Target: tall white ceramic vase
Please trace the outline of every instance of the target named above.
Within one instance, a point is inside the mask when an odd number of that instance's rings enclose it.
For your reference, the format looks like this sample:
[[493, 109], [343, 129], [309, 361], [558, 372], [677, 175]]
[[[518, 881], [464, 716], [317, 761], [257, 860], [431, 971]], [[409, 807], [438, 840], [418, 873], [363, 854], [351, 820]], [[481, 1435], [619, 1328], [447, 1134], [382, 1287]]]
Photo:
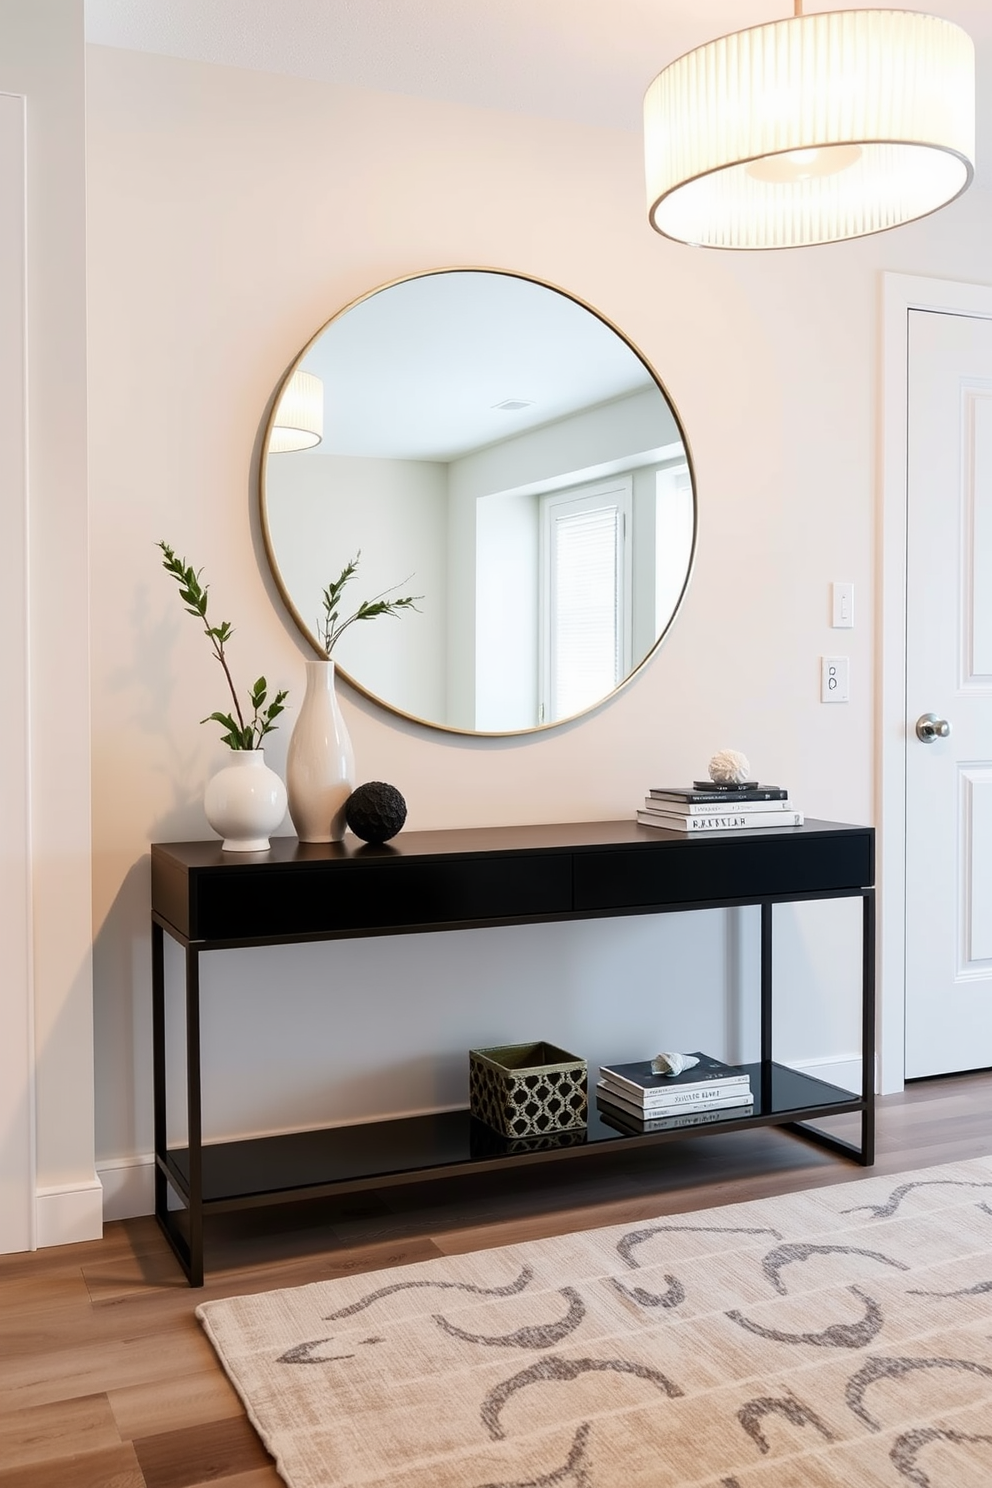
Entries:
[[353, 747], [336, 695], [334, 661], [315, 659], [306, 661], [306, 684], [305, 693], [289, 743], [287, 757], [287, 780], [289, 812], [299, 840], [312, 843], [327, 843], [341, 840], [346, 830], [344, 806], [355, 787], [355, 768]]
[[204, 796], [204, 809], [210, 826], [224, 838], [222, 846], [225, 851], [261, 851], [270, 848], [269, 836], [281, 823], [286, 813], [287, 791], [280, 776], [265, 764], [263, 748], [252, 750], [231, 750], [229, 762], [208, 781]]

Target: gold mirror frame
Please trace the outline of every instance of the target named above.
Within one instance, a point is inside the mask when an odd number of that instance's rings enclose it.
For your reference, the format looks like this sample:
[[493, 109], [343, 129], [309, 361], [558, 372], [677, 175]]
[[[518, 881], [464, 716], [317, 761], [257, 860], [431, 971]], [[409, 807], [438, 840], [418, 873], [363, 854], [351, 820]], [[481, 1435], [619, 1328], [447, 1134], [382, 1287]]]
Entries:
[[689, 476], [692, 498], [692, 536], [684, 578], [668, 619], [650, 647], [615, 686], [588, 705], [568, 715], [521, 728], [487, 730], [468, 728], [424, 717], [403, 708], [379, 695], [338, 663], [337, 674], [363, 696], [397, 716], [428, 728], [467, 737], [502, 738], [544, 733], [587, 716], [622, 691], [634, 679], [666, 639], [684, 603], [695, 564], [698, 536], [698, 492], [692, 452], [678, 410], [660, 377], [635, 343], [611, 320], [581, 298], [548, 281], [515, 271], [474, 266], [454, 266], [404, 275], [377, 286], [347, 303], [317, 329], [285, 372], [275, 390], [264, 429], [259, 466], [259, 513], [265, 553], [274, 582], [293, 622], [319, 659], [328, 655], [317, 636], [303, 618], [286, 585], [274, 547], [268, 507], [267, 470], [273, 428], [284, 391], [316, 343], [335, 324], [355, 308], [399, 285], [449, 274], [490, 274], [531, 284], [561, 297], [594, 318], [621, 341], [641, 364], [666, 404], [680, 439]]

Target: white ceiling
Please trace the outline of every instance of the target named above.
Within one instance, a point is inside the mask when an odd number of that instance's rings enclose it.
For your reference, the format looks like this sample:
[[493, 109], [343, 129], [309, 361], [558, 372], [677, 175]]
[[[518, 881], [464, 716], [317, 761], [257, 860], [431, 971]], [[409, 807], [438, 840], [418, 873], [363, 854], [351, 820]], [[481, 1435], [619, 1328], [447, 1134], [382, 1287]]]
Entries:
[[[792, 0], [85, 0], [86, 36], [93, 43], [249, 68], [627, 130], [639, 130], [643, 93], [654, 75], [677, 55], [717, 35], [793, 14]], [[972, 35], [979, 53], [979, 74], [992, 82], [992, 2], [980, 0], [871, 0], [873, 8], [924, 9], [960, 24]], [[850, 0], [807, 0], [807, 12], [849, 7]]]
[[[568, 297], [527, 280], [500, 273], [460, 271], [407, 280], [366, 298], [332, 323], [308, 351], [302, 365], [322, 378], [325, 404], [324, 449], [339, 454], [447, 461], [590, 407], [653, 385], [644, 364], [609, 326]], [[530, 405], [513, 411], [497, 406], [510, 399]], [[668, 439], [667, 425], [656, 442]]]

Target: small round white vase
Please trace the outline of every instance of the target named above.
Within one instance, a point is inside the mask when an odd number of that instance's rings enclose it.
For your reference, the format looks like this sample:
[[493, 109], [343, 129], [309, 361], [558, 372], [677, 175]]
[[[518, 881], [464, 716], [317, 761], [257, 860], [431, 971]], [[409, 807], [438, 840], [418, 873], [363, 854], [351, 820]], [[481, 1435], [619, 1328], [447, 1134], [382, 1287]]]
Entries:
[[264, 749], [231, 751], [230, 761], [207, 782], [204, 798], [204, 809], [210, 826], [224, 838], [222, 846], [224, 851], [246, 852], [267, 850], [270, 845], [269, 836], [281, 823], [286, 813], [287, 791], [280, 777], [264, 763]]
[[289, 812], [299, 841], [313, 843], [327, 843], [342, 840], [346, 829], [344, 806], [355, 787], [354, 754], [349, 734], [336, 695], [334, 661], [315, 659], [306, 661], [306, 689], [287, 751], [287, 780]]

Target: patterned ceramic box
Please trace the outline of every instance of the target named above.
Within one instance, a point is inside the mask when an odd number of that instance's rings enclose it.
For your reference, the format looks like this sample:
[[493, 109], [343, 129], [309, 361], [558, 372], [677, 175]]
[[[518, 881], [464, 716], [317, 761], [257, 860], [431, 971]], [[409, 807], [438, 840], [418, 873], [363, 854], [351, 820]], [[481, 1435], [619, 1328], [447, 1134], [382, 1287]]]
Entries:
[[470, 1106], [473, 1115], [507, 1137], [521, 1137], [567, 1131], [586, 1126], [588, 1115], [587, 1062], [551, 1044], [542, 1042], [469, 1051], [470, 1081]]

